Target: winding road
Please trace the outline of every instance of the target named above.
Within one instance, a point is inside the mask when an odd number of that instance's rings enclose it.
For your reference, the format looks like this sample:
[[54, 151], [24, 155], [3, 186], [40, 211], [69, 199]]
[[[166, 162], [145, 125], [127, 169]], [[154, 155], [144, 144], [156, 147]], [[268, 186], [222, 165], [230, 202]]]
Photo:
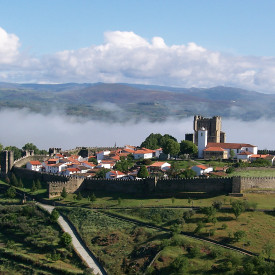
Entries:
[[[65, 219], [61, 216], [59, 216], [58, 221], [59, 225], [60, 225], [64, 232], [66, 232], [70, 234], [72, 238], [72, 243], [74, 247], [77, 252], [86, 263], [89, 267], [90, 268], [92, 268], [94, 273], [96, 274], [103, 275], [107, 275], [106, 271], [104, 269], [98, 262], [95, 257], [91, 254], [91, 252], [82, 245], [79, 236], [77, 236], [73, 229]], [[37, 204], [42, 208], [51, 213], [55, 207], [50, 205], [43, 204], [38, 202]]]

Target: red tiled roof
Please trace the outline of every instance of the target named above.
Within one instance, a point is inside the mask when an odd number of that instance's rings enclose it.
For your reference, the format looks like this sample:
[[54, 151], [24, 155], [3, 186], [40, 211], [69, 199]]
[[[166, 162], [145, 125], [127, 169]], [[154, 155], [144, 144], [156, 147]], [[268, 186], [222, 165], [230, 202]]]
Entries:
[[33, 165], [40, 165], [42, 164], [38, 161], [30, 161], [30, 164]]
[[111, 174], [116, 175], [126, 175], [120, 171], [111, 171]]
[[76, 172], [81, 171], [77, 168], [67, 168], [68, 171], [72, 172]]
[[255, 146], [250, 144], [236, 143], [208, 143], [207, 146], [207, 148], [212, 147], [219, 147], [225, 149], [241, 149], [243, 147], [257, 147]]
[[204, 170], [208, 168], [210, 168], [204, 165], [196, 165], [196, 167], [197, 167]]
[[202, 151], [208, 151], [206, 152], [211, 151], [209, 152], [216, 151], [214, 152], [218, 151], [222, 151], [221, 152], [227, 151], [226, 150], [220, 147], [208, 147]]
[[244, 151], [238, 154], [239, 155], [252, 155], [252, 153], [247, 151]]
[[[151, 165], [149, 166], [152, 167], [160, 167], [167, 162], [156, 162]], [[169, 166], [171, 166], [170, 163]]]
[[263, 159], [269, 156], [270, 155], [262, 154], [251, 154], [251, 156], [249, 157], [254, 158], [263, 158]]

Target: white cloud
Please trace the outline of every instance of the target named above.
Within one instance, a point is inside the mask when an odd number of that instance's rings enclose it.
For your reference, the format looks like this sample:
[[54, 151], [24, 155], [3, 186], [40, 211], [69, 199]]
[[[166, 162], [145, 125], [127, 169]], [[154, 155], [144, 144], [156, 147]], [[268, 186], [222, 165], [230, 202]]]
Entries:
[[[36, 144], [39, 148], [60, 147], [64, 149], [70, 149], [79, 146], [113, 146], [115, 143], [120, 146], [127, 144], [138, 145], [151, 133], [170, 134], [174, 136], [180, 141], [185, 138], [185, 133], [191, 133], [193, 125], [193, 118], [179, 120], [171, 119], [161, 122], [154, 123], [144, 120], [137, 123], [130, 121], [127, 123], [109, 123], [90, 120], [91, 121], [78, 121], [77, 118], [66, 116], [59, 113], [51, 113], [46, 115], [31, 113], [26, 110], [5, 109], [0, 111], [1, 128], [6, 130], [0, 132], [0, 143], [5, 146], [12, 145], [20, 147], [29, 142]], [[275, 132], [275, 121], [261, 120], [250, 122], [228, 119], [224, 119], [222, 127], [227, 136], [227, 142], [248, 143], [258, 146], [261, 149], [275, 149], [275, 144], [274, 138]], [[116, 106], [103, 106], [112, 110]]]
[[104, 34], [104, 43], [100, 45], [93, 45], [89, 47], [75, 50], [67, 50], [38, 58], [31, 57], [19, 52], [19, 38], [12, 34], [8, 34], [5, 30], [0, 29], [0, 81], [60, 83], [69, 82], [122, 82], [166, 85], [184, 87], [211, 87], [220, 85], [237, 87], [264, 92], [275, 93], [275, 57], [238, 56], [210, 50], [191, 42], [186, 45], [166, 45], [164, 39], [160, 37], [154, 37], [150, 41], [132, 32], [124, 32], [120, 31], [108, 32]]
[[13, 63], [16, 59], [19, 53], [18, 48], [19, 50], [20, 42], [19, 44], [19, 39], [16, 35], [12, 34], [8, 34], [4, 29], [0, 27], [0, 64], [6, 64]]

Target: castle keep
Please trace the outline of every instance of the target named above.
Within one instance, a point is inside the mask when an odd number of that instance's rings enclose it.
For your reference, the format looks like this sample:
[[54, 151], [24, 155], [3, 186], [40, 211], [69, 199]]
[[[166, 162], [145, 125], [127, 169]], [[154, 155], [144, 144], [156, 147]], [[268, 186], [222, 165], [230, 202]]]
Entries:
[[206, 118], [202, 116], [197, 115], [195, 116], [194, 117], [194, 122], [193, 126], [194, 132], [194, 142], [197, 146], [198, 144], [198, 131], [203, 128], [208, 131], [207, 132], [207, 143], [225, 143], [226, 141], [226, 137], [225, 133], [221, 131], [221, 117], [219, 116], [215, 116], [211, 118]]

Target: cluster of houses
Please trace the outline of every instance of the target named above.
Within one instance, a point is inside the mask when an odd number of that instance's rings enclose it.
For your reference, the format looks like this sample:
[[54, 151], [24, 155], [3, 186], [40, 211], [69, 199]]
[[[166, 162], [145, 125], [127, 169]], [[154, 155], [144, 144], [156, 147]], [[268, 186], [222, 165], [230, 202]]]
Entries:
[[[138, 169], [133, 170], [127, 174], [120, 171], [114, 170], [116, 163], [120, 161], [122, 156], [126, 158], [130, 153], [135, 160], [142, 159], [147, 159], [158, 158], [162, 152], [161, 148], [155, 150], [151, 150], [146, 148], [139, 148], [132, 146], [126, 145], [123, 149], [105, 150], [98, 152], [94, 155], [88, 156], [84, 158], [78, 155], [73, 155], [67, 156], [66, 154], [58, 153], [44, 162], [36, 161], [30, 161], [26, 164], [26, 168], [31, 170], [68, 176], [74, 175], [86, 177], [94, 177], [99, 170], [103, 168], [110, 170], [106, 174], [106, 179], [128, 178], [132, 179], [137, 177]], [[169, 163], [157, 161], [147, 166], [148, 172], [155, 172], [160, 171], [165, 172], [170, 169], [171, 165]], [[92, 159], [97, 161], [88, 161]]]

